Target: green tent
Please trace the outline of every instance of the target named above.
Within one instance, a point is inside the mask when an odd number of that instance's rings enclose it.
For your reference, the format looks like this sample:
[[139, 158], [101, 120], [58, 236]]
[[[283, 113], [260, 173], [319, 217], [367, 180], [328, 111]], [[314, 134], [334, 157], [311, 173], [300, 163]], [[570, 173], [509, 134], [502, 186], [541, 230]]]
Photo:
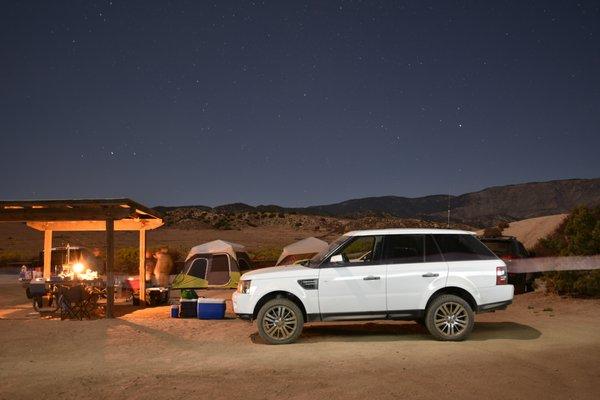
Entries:
[[236, 288], [241, 275], [240, 268], [246, 270], [251, 268], [250, 260], [243, 245], [228, 242], [221, 240], [216, 240], [211, 242], [206, 243], [193, 247], [188, 254], [184, 267], [181, 273], [175, 277], [170, 288], [174, 289], [192, 289], [215, 288]]

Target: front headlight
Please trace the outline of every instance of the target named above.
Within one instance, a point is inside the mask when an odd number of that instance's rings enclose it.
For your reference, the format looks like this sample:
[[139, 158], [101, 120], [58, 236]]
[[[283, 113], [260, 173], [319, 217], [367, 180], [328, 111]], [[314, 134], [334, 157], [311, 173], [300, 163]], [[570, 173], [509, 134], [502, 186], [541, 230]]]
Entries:
[[238, 284], [237, 291], [240, 293], [245, 294], [249, 293], [251, 284], [251, 280], [240, 280]]

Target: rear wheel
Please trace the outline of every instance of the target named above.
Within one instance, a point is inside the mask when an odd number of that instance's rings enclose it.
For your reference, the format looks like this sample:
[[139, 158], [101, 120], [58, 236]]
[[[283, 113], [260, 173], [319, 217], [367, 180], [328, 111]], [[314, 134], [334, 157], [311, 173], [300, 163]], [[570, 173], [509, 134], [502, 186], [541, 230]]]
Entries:
[[474, 313], [467, 301], [455, 295], [441, 295], [433, 300], [429, 306], [426, 312], [425, 324], [430, 334], [438, 340], [449, 341], [460, 341], [466, 339], [473, 329], [474, 321]]
[[300, 335], [302, 331], [304, 322], [302, 313], [299, 307], [293, 302], [285, 298], [276, 298], [266, 302], [261, 308], [257, 316], [257, 322], [259, 334], [264, 340], [270, 344], [286, 344], [294, 342]]

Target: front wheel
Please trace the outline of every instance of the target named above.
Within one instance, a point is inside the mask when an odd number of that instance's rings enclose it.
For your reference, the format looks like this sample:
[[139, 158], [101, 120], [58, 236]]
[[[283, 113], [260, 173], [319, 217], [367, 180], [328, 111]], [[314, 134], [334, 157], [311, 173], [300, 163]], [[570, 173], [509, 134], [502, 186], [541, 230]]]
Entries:
[[432, 301], [426, 312], [425, 324], [430, 334], [438, 340], [447, 341], [460, 341], [466, 339], [473, 329], [474, 321], [474, 313], [469, 304], [463, 298], [453, 295], [441, 295]]
[[304, 322], [303, 315], [299, 307], [293, 302], [284, 298], [276, 298], [266, 302], [261, 308], [257, 316], [257, 323], [259, 334], [268, 344], [288, 344], [294, 342], [300, 335], [302, 331]]

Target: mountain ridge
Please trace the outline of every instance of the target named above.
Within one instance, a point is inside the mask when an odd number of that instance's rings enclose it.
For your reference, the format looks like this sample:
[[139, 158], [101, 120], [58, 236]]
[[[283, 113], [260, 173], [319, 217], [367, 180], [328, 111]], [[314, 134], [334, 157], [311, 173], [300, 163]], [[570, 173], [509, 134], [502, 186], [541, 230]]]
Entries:
[[162, 206], [154, 207], [161, 212], [166, 213], [179, 209], [192, 209], [226, 214], [248, 212], [279, 212], [338, 217], [352, 217], [368, 215], [388, 215], [400, 218], [415, 218], [430, 221], [446, 221], [449, 204], [451, 221], [477, 226], [489, 226], [502, 221], [509, 221], [567, 212], [579, 205], [591, 206], [600, 204], [600, 177], [591, 179], [569, 179], [533, 182], [488, 187], [478, 191], [455, 195], [436, 194], [413, 198], [393, 195], [357, 198], [335, 203], [302, 207], [284, 207], [276, 205], [262, 205], [254, 206], [239, 202], [210, 207], [201, 205], [168, 207]]

